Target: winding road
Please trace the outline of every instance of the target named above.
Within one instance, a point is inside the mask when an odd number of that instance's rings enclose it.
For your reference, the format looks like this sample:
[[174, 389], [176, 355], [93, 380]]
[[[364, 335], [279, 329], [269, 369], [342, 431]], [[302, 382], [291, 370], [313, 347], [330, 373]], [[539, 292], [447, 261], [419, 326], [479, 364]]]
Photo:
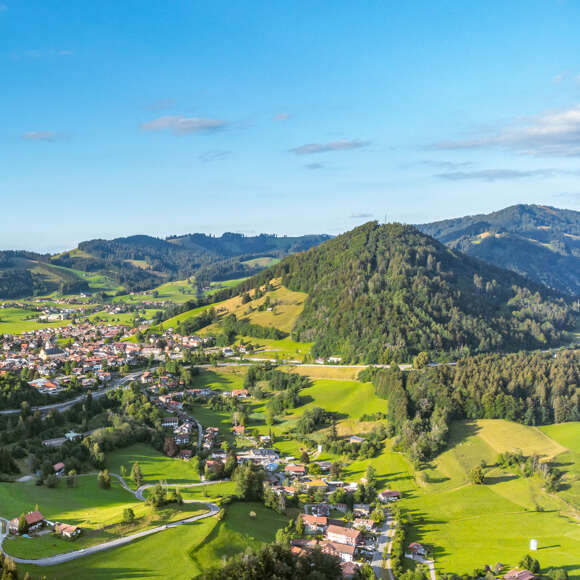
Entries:
[[[38, 559], [29, 559], [14, 557], [5, 552], [10, 557], [17, 563], [41, 566], [50, 566], [72, 561], [85, 556], [101, 552], [109, 549], [127, 544], [156, 533], [217, 515], [220, 510], [219, 506], [213, 503], [194, 500], [184, 500], [184, 503], [195, 504], [206, 507], [209, 511], [191, 517], [129, 535], [97, 545], [74, 551]], [[141, 501], [145, 501], [143, 494], [144, 490], [158, 484], [148, 484], [141, 486], [135, 491], [131, 489], [120, 475], [111, 473], [112, 476], [118, 479], [124, 489]], [[220, 483], [220, 481], [208, 483], [177, 484], [170, 487], [193, 487]], [[7, 534], [8, 521], [0, 516], [0, 526], [4, 521], [6, 525], [6, 533], [0, 531], [0, 549]]]

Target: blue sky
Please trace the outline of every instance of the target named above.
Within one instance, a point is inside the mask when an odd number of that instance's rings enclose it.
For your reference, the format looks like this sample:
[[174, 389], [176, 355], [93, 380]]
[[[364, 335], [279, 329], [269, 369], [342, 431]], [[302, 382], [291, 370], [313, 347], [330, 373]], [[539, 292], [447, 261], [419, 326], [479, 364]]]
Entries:
[[191, 232], [338, 233], [373, 218], [414, 223], [494, 210], [516, 203], [541, 203], [580, 210], [580, 3], [571, 1], [449, 2], [319, 2], [132, 0], [97, 2], [0, 0], [0, 197], [2, 218], [0, 247], [58, 251], [85, 239], [144, 233], [161, 236]]

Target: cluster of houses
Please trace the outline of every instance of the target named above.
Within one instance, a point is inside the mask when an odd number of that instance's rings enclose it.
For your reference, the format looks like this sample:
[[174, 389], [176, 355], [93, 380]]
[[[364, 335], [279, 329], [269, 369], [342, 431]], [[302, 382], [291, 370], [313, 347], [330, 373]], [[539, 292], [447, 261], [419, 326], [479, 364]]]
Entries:
[[38, 511], [32, 511], [24, 514], [25, 522], [24, 530], [21, 529], [20, 518], [15, 518], [9, 521], [8, 526], [8, 530], [10, 534], [17, 535], [23, 533], [27, 534], [40, 532], [44, 529], [50, 530], [51, 529], [58, 535], [64, 538], [69, 539], [75, 538], [83, 532], [79, 526], [46, 520], [42, 513]]
[[374, 527], [374, 521], [367, 519], [357, 519], [353, 522], [351, 527], [347, 527], [343, 520], [332, 519], [326, 516], [300, 514], [306, 532], [320, 537], [309, 539], [291, 539], [291, 549], [294, 554], [300, 556], [316, 549], [320, 550], [324, 553], [337, 557], [341, 562], [344, 577], [351, 577], [355, 574], [357, 566], [355, 560], [357, 553], [367, 547], [365, 540], [365, 531], [372, 531]]

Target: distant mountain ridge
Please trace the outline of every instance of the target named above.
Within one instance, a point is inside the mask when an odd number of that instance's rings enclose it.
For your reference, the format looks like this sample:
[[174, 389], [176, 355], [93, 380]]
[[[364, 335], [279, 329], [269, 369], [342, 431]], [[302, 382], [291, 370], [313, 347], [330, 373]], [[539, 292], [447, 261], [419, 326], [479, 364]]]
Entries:
[[418, 225], [420, 230], [453, 248], [498, 266], [506, 268], [572, 296], [580, 296], [580, 212], [546, 206], [521, 204], [509, 207], [486, 215], [482, 214]]
[[98, 274], [129, 290], [146, 290], [166, 282], [195, 276], [197, 284], [201, 286], [213, 280], [225, 280], [253, 275], [264, 267], [258, 259], [266, 257], [280, 259], [292, 253], [305, 250], [328, 239], [327, 235], [309, 235], [292, 237], [263, 234], [256, 236], [245, 236], [241, 234], [226, 233], [219, 237], [203, 234], [190, 234], [163, 239], [145, 235], [138, 235], [110, 240], [98, 239], [81, 242], [77, 248], [53, 256], [21, 251], [0, 251], [0, 298], [15, 298], [49, 293], [53, 291], [77, 292], [89, 289], [89, 284], [84, 278], [89, 274]]

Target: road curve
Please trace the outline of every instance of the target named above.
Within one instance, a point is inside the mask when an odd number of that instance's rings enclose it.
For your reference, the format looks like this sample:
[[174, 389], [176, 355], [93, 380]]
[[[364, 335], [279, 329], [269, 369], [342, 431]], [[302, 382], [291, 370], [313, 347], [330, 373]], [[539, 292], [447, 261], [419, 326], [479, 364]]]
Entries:
[[[213, 503], [193, 500], [184, 500], [184, 503], [193, 504], [197, 504], [207, 507], [208, 512], [177, 521], [113, 540], [97, 545], [82, 549], [53, 556], [37, 559], [29, 559], [14, 557], [4, 551], [4, 553], [17, 563], [24, 564], [31, 564], [39, 566], [51, 566], [75, 560], [83, 557], [127, 544], [156, 533], [179, 526], [217, 515], [220, 510], [219, 506]], [[143, 493], [144, 489], [151, 487], [157, 484], [148, 484], [140, 487], [137, 491], [131, 490], [122, 477], [116, 474], [110, 474], [120, 481], [121, 485], [138, 499], [144, 502]], [[191, 484], [181, 484], [173, 485], [170, 487], [193, 487], [201, 485], [207, 485], [207, 483], [195, 483]], [[0, 532], [0, 548], [6, 535]], [[4, 518], [0, 518], [2, 521], [8, 522]], [[220, 483], [218, 481], [210, 483]]]

